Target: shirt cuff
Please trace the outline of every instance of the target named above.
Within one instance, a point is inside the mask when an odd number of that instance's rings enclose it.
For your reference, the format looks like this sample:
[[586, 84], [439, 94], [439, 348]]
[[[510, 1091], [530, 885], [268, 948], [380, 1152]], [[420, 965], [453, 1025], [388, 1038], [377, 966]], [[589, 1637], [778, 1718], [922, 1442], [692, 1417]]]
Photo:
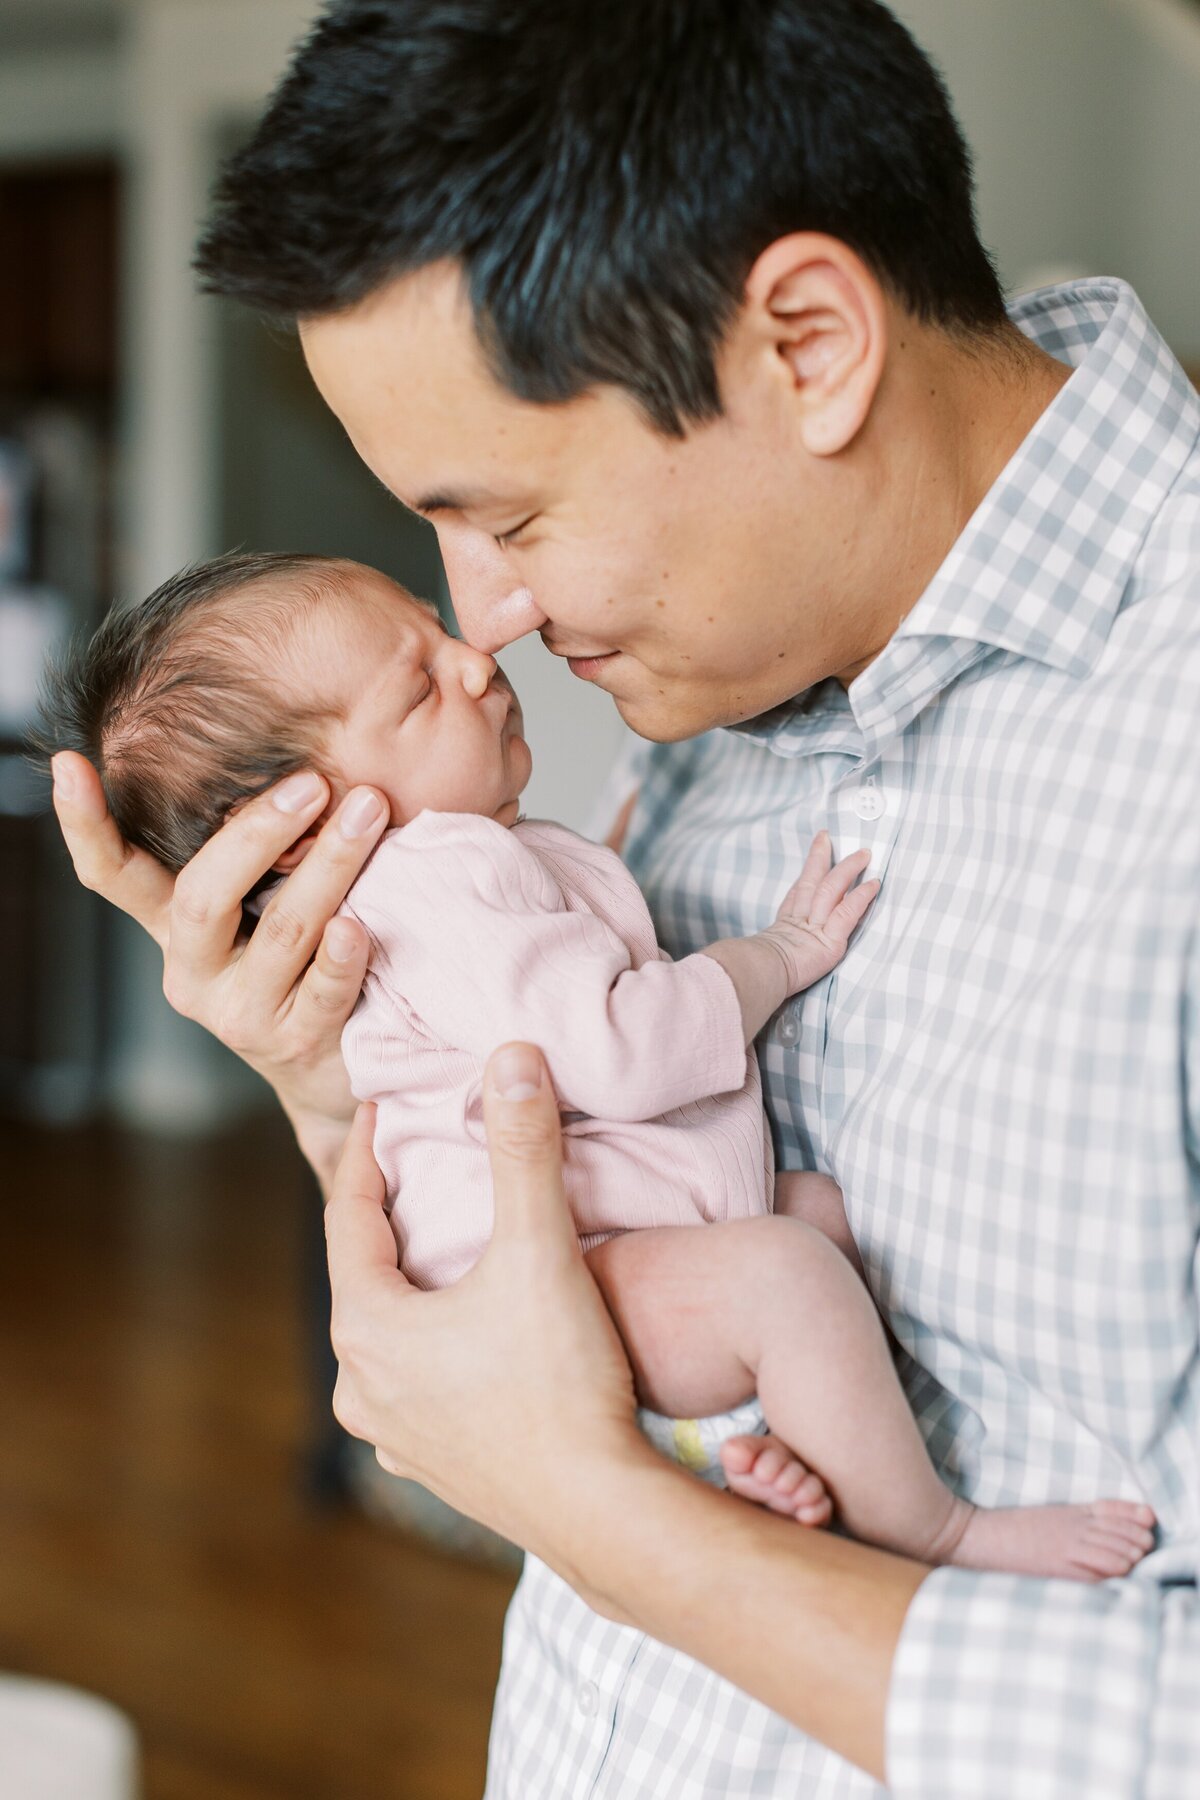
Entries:
[[741, 1005], [733, 979], [717, 959], [697, 951], [673, 966], [685, 972], [703, 1005], [696, 1022], [696, 1045], [703, 1057], [703, 1094], [715, 1096], [741, 1090], [748, 1079], [750, 1051], [745, 1043]]
[[886, 1720], [886, 1769], [891, 1800], [1082, 1800], [1139, 1800], [1143, 1795], [1159, 1645], [1161, 1590], [1149, 1581], [1109, 1582], [1097, 1585], [940, 1568], [924, 1581], [908, 1612], [893, 1665]]

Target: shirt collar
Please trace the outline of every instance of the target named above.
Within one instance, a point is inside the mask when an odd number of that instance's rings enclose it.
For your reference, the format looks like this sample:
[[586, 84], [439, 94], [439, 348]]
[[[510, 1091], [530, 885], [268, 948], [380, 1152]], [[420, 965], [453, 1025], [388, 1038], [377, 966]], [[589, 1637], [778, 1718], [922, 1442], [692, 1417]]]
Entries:
[[[1128, 284], [1104, 277], [1040, 290], [1015, 302], [1009, 314], [1025, 335], [1075, 371], [992, 486], [921, 598], [883, 651], [852, 685], [847, 704], [869, 735], [910, 718], [959, 671], [993, 648], [1028, 657], [1076, 676], [1087, 673], [1103, 650], [1144, 539], [1200, 435], [1200, 400]], [[814, 740], [822, 730], [845, 741], [846, 707], [832, 704], [827, 681], [733, 731], [786, 754], [825, 748]]]
[[829, 678], [778, 706], [739, 725], [727, 728], [730, 733], [761, 745], [782, 756], [819, 753], [823, 751], [854, 751], [857, 729], [847, 692], [836, 679]]
[[1075, 371], [1011, 459], [895, 636], [969, 639], [1046, 663], [1076, 676], [1088, 672], [1104, 648], [1143, 541], [1200, 435], [1200, 401], [1130, 286], [1114, 279], [1100, 279], [1038, 290], [1010, 308], [1012, 321], [1043, 349]]

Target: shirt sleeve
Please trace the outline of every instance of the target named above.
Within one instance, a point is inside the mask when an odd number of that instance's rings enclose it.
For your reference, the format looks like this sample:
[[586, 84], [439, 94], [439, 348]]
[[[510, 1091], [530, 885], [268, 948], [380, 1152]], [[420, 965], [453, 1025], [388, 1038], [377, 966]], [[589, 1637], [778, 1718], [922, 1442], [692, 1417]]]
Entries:
[[909, 1608], [893, 1668], [887, 1715], [887, 1776], [892, 1800], [1111, 1800], [1178, 1800], [1200, 1781], [1200, 1612], [1195, 1585], [1162, 1586], [1136, 1579], [1092, 1585], [941, 1568], [926, 1579]]
[[588, 912], [570, 911], [550, 872], [533, 851], [502, 826], [467, 815], [439, 815], [436, 823], [423, 819], [385, 839], [349, 898], [348, 909], [361, 919], [373, 939], [372, 967], [380, 983], [404, 1001], [440, 1039], [484, 1059], [506, 1039], [526, 1039], [544, 1050], [562, 1107], [615, 1121], [645, 1120], [710, 1095], [741, 1089], [748, 1074], [737, 991], [721, 966], [705, 955], [633, 965], [629, 946], [607, 922]]

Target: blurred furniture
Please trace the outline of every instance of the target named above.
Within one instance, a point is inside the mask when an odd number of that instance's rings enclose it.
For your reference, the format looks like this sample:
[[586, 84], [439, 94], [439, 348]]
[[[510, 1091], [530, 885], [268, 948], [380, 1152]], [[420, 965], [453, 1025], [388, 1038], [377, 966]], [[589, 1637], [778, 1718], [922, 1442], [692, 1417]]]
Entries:
[[90, 630], [112, 590], [110, 486], [117, 387], [117, 170], [112, 160], [0, 168], [0, 540], [0, 1111], [57, 1123], [86, 1117], [95, 1109], [102, 1084], [104, 933], [103, 909], [76, 884], [49, 809], [49, 783], [24, 757], [24, 737], [35, 717], [38, 688], [46, 657], [69, 630]]
[[137, 1743], [131, 1723], [114, 1706], [76, 1688], [14, 1676], [0, 1675], [0, 1793], [8, 1800], [136, 1800], [139, 1792]]

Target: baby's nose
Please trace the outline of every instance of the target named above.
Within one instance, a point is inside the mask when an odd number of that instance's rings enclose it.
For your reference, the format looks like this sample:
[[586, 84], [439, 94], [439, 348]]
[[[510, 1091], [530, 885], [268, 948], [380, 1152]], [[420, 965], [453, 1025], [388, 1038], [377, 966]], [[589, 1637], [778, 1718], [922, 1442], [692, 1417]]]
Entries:
[[464, 642], [459, 642], [463, 660], [461, 676], [465, 692], [473, 699], [480, 699], [488, 689], [497, 666], [494, 658], [489, 654], [475, 650]]

